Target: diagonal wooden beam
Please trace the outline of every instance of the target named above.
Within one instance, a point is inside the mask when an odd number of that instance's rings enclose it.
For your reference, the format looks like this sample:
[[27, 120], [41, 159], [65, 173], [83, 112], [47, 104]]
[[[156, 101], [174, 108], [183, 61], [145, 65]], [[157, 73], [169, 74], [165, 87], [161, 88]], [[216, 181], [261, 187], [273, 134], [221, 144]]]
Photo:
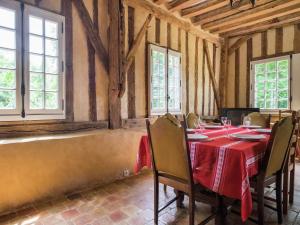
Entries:
[[154, 17], [153, 14], [149, 14], [144, 23], [142, 27], [137, 35], [136, 39], [134, 40], [133, 44], [126, 57], [126, 62], [124, 67], [124, 71], [126, 74], [128, 70], [132, 63], [136, 53], [139, 47], [146, 32], [153, 17]]
[[181, 15], [186, 18], [188, 18], [202, 14], [206, 13], [210, 11], [227, 5], [228, 3], [229, 5], [229, 1], [219, 0], [209, 0], [211, 1], [204, 2], [188, 8], [182, 10]]
[[300, 17], [300, 13], [295, 13], [297, 14], [294, 14], [278, 18], [277, 18], [274, 20], [269, 21], [262, 23], [250, 26], [245, 27], [242, 29], [238, 29], [222, 34], [226, 37], [232, 37], [244, 35], [248, 34], [252, 34], [261, 32], [265, 31], [269, 29], [276, 28], [284, 26], [296, 24], [299, 21]]
[[[154, 14], [149, 14], [145, 21], [136, 38], [133, 42], [132, 46], [128, 53], [126, 57], [125, 63], [123, 71], [123, 74], [127, 74], [128, 71], [135, 58], [136, 53], [148, 28], [151, 21], [154, 16], [152, 15]], [[123, 98], [123, 96], [125, 92], [125, 88], [122, 88], [119, 94], [120, 99], [122, 96]], [[124, 80], [121, 82], [124, 84], [126, 83], [126, 76], [124, 76]], [[124, 85], [122, 86], [126, 87]]]
[[245, 36], [244, 36], [240, 38], [233, 44], [229, 47], [228, 54], [229, 56], [235, 52], [235, 49], [236, 51], [239, 47], [240, 48], [241, 45], [246, 42], [253, 37], [251, 36], [253, 35], [247, 35]]
[[167, 2], [167, 0], [154, 0], [154, 3], [159, 5], [163, 4]]
[[256, 20], [257, 17], [263, 16], [268, 13], [274, 13], [274, 15], [277, 10], [280, 10], [300, 3], [300, 0], [293, 0], [289, 1], [283, 0], [278, 0], [262, 5], [258, 6], [252, 9], [247, 10], [240, 13], [235, 14], [231, 16], [220, 19], [216, 21], [208, 22], [210, 23], [203, 24], [202, 28], [205, 29], [212, 30], [217, 28], [220, 27], [229, 26], [227, 25], [242, 24], [244, 20], [245, 21], [249, 19]]
[[200, 3], [210, 1], [208, 0], [177, 0], [170, 2], [167, 6], [167, 7], [171, 12], [178, 11], [185, 8], [192, 6], [195, 4], [199, 4]]
[[94, 48], [96, 53], [103, 65], [107, 72], [108, 72], [108, 56], [107, 52], [99, 35], [94, 27], [93, 21], [92, 20], [88, 12], [88, 11], [83, 2], [83, 0], [73, 0], [73, 2], [78, 12], [83, 24], [86, 31], [88, 37], [91, 43]]
[[300, 12], [300, 2], [299, 4], [290, 6], [291, 7], [284, 8], [280, 8], [279, 10], [258, 16], [254, 18], [249, 19], [242, 22], [237, 22], [237, 23], [225, 26], [222, 26], [216, 29], [210, 31], [213, 32], [218, 33], [222, 33], [229, 32], [229, 31], [242, 28], [246, 26], [249, 26], [261, 23], [262, 22], [269, 21], [276, 18], [284, 16], [289, 15]]
[[220, 96], [216, 81], [215, 76], [215, 72], [214, 72], [212, 60], [210, 56], [207, 40], [203, 39], [203, 45], [204, 51], [207, 61], [209, 73], [210, 81], [211, 79], [212, 83], [214, 94], [215, 99], [218, 111], [219, 111], [221, 107], [220, 104]]
[[[193, 21], [194, 25], [203, 25], [203, 24], [218, 20], [226, 17], [231, 16], [235, 14], [240, 13], [243, 11], [253, 8], [251, 4], [250, 5], [248, 1], [242, 1], [242, 2], [238, 8], [234, 8], [233, 10], [229, 4], [215, 10], [213, 10], [204, 14], [200, 15], [197, 16], [192, 18], [192, 23]], [[261, 0], [256, 2], [256, 7], [273, 1], [277, 1], [275, 0]]]

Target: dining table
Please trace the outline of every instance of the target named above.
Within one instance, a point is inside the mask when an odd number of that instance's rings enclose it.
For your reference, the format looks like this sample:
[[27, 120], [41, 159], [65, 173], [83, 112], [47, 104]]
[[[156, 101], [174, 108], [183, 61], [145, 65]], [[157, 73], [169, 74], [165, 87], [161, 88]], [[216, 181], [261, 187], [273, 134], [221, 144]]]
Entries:
[[[240, 210], [241, 218], [243, 222], [247, 220], [251, 214], [253, 206], [249, 179], [258, 174], [263, 157], [266, 150], [270, 135], [267, 131], [264, 135], [264, 138], [257, 140], [244, 140], [232, 136], [239, 134], [260, 134], [258, 130], [246, 128], [241, 126], [231, 126], [214, 129], [195, 129], [190, 133], [199, 133], [208, 137], [206, 140], [188, 140], [190, 156], [194, 181], [200, 183], [201, 185], [214, 192], [221, 197], [239, 200], [241, 208]], [[152, 162], [148, 136], [144, 134], [141, 138], [136, 161], [134, 170], [137, 174], [143, 167], [152, 168]], [[222, 220], [226, 219], [224, 213], [218, 217]], [[216, 224], [220, 224], [220, 219], [216, 220]], [[221, 223], [226, 224], [223, 220]]]

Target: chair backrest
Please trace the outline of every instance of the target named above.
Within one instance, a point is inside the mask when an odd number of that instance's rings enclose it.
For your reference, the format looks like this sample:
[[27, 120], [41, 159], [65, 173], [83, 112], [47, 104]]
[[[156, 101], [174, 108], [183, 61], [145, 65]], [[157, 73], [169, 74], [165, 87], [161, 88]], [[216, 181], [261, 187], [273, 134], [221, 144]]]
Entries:
[[248, 113], [248, 117], [250, 117], [251, 121], [251, 125], [256, 125], [260, 126], [264, 128], [269, 128], [270, 126], [270, 115], [266, 116], [265, 116], [258, 112], [253, 112], [249, 114]]
[[169, 175], [186, 181], [191, 182], [192, 175], [191, 168], [191, 164], [190, 159], [188, 153], [188, 147], [185, 129], [185, 127], [180, 125], [180, 123], [175, 117], [168, 115], [158, 118], [152, 125], [147, 119], [147, 129], [151, 147], [153, 164], [153, 168], [156, 173], [161, 173]]
[[264, 159], [263, 167], [264, 165], [263, 171], [265, 172], [265, 176], [270, 176], [283, 169], [284, 164], [288, 154], [289, 153], [291, 138], [293, 134], [295, 126], [295, 122], [293, 118], [294, 117], [286, 117], [275, 124], [273, 127], [270, 139]]
[[189, 113], [186, 118], [187, 123], [187, 127], [192, 129], [194, 128], [198, 128], [195, 126], [197, 126], [199, 119], [199, 117], [194, 113]]
[[279, 120], [280, 120], [285, 117], [289, 116], [296, 117], [297, 112], [293, 110], [279, 110]]

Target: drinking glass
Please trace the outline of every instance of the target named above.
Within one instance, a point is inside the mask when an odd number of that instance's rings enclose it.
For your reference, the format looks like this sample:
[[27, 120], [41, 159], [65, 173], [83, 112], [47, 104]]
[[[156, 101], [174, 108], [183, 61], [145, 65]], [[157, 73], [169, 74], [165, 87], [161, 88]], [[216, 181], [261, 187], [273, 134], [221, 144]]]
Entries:
[[228, 120], [227, 118], [226, 124], [225, 128], [226, 126], [227, 137], [229, 137], [229, 133], [228, 130], [230, 126], [231, 128], [231, 120]]
[[221, 119], [222, 125], [226, 126], [228, 118], [226, 117], [221, 117]]

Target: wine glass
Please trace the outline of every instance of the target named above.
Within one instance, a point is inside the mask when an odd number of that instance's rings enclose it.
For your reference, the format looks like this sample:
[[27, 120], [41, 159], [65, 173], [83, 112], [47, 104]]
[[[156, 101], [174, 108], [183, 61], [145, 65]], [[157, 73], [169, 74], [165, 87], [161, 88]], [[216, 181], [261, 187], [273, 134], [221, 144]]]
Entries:
[[223, 124], [226, 128], [228, 118], [226, 117], [221, 117], [222, 126]]
[[229, 133], [228, 130], [230, 126], [231, 128], [231, 120], [228, 120], [227, 118], [225, 129], [226, 127], [227, 137], [229, 137]]

